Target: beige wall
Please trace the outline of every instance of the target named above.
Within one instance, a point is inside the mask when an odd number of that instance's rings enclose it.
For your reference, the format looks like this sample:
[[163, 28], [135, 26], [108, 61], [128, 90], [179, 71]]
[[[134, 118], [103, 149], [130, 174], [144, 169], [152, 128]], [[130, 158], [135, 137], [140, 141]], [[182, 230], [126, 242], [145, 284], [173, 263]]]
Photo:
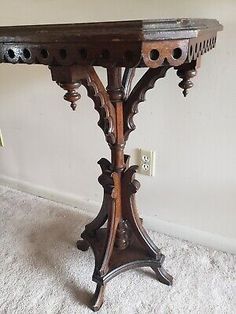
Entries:
[[[139, 176], [142, 186], [138, 196], [139, 208], [149, 225], [159, 230], [208, 245], [236, 252], [236, 140], [236, 117], [235, 58], [236, 48], [235, 35], [236, 23], [235, 19], [236, 5], [235, 0], [179, 1], [138, 0], [134, 1], [110, 1], [48, 0], [38, 1], [17, 0], [1, 3], [0, 25], [97, 21], [145, 18], [194, 17], [217, 18], [225, 27], [223, 32], [219, 34], [216, 48], [202, 58], [202, 65], [197, 76], [194, 80], [195, 85], [185, 100], [178, 86], [179, 80], [173, 70], [168, 74], [166, 79], [158, 82], [155, 89], [147, 93], [147, 102], [140, 105], [140, 113], [136, 117], [137, 131], [133, 133], [127, 146], [127, 152], [133, 154], [135, 148], [140, 147], [155, 150], [158, 156], [156, 174], [154, 178]], [[101, 201], [101, 189], [96, 179], [100, 172], [96, 162], [101, 156], [109, 157], [109, 153], [101, 131], [96, 125], [98, 118], [92, 103], [81, 88], [82, 98], [77, 110], [74, 114], [63, 100], [63, 91], [51, 81], [47, 67], [39, 66], [4, 65], [0, 66], [0, 125], [5, 139], [6, 147], [0, 150], [0, 171], [1, 181], [42, 195], [72, 203], [83, 204], [91, 210]], [[99, 71], [104, 78], [104, 68]]]

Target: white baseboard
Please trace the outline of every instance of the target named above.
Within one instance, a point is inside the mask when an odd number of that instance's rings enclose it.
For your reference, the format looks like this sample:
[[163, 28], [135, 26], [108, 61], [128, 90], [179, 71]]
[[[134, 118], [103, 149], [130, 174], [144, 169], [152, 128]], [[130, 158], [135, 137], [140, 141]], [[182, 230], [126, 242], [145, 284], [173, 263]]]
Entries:
[[[185, 240], [208, 247], [227, 252], [231, 253], [236, 254], [236, 239], [222, 236], [186, 226], [161, 220], [155, 217], [145, 216], [145, 214], [141, 216], [143, 217], [145, 226], [150, 229], [155, 231], [179, 238]], [[0, 176], [0, 184], [28, 193], [68, 205], [79, 208], [79, 209], [84, 211], [87, 215], [92, 216], [98, 213], [100, 206], [98, 203], [82, 198], [82, 197], [67, 193], [63, 193], [53, 190], [47, 189], [46, 187], [40, 186], [27, 182], [19, 180], [4, 176]]]
[[156, 217], [144, 216], [145, 226], [150, 229], [181, 239], [185, 240], [211, 248], [222, 251], [230, 253], [236, 254], [236, 238], [232, 238], [223, 236], [218, 234], [208, 232], [198, 229], [193, 228], [183, 225], [169, 222], [158, 219]]
[[64, 193], [53, 190], [43, 186], [34, 184], [29, 182], [12, 178], [6, 176], [0, 175], [0, 184], [17, 190], [38, 196], [47, 199], [64, 204], [79, 208], [81, 210], [85, 211], [90, 216], [98, 211], [98, 203], [94, 202], [79, 196], [68, 193]]

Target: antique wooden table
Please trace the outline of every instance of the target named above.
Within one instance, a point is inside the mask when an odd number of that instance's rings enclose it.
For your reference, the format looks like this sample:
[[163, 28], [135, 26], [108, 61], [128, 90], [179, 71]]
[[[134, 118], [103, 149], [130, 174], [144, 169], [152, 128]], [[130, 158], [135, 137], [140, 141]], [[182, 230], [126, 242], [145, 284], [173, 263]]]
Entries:
[[[98, 161], [102, 171], [99, 181], [104, 190], [104, 197], [101, 209], [97, 216], [85, 229], [81, 236], [84, 239], [77, 242], [78, 249], [86, 250], [91, 246], [95, 256], [95, 267], [92, 280], [98, 284], [92, 302], [92, 308], [95, 312], [100, 308], [103, 302], [104, 290], [106, 283], [115, 276], [124, 271], [135, 267], [150, 266], [156, 274], [156, 278], [161, 282], [168, 285], [172, 285], [172, 278], [162, 267], [164, 257], [149, 237], [144, 228], [135, 204], [135, 194], [139, 188], [139, 182], [134, 178], [137, 166], [129, 166], [129, 156], [124, 154], [124, 148], [130, 134], [135, 128], [133, 117], [138, 111], [138, 104], [144, 101], [144, 97], [147, 90], [153, 88], [156, 81], [164, 77], [168, 69], [173, 68], [177, 70], [177, 75], [183, 80], [179, 83], [185, 97], [193, 85], [190, 79], [195, 76], [201, 55], [215, 47], [217, 31], [222, 30], [222, 26], [215, 20], [209, 19], [185, 19], [131, 21], [81, 24], [47, 25], [0, 27], [0, 63], [40, 64], [47, 65], [51, 71], [53, 80], [60, 86], [67, 91], [64, 97], [75, 111], [76, 103], [80, 98], [78, 89], [82, 84], [87, 90], [88, 96], [92, 99], [100, 117], [98, 124], [103, 131], [111, 152], [111, 162], [103, 158]], [[107, 70], [107, 85], [106, 89], [95, 71], [94, 66], [104, 66]], [[131, 86], [135, 73], [135, 68], [148, 67], [148, 69], [132, 90]], [[106, 222], [106, 227], [102, 228]]]

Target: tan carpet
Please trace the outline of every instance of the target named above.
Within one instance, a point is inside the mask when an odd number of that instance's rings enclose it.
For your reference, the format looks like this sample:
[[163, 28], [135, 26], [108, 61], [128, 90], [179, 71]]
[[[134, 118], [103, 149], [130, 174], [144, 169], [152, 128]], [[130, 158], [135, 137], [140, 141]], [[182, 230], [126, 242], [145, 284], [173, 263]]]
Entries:
[[[91, 250], [84, 252], [76, 250], [75, 243], [88, 219], [80, 210], [0, 186], [0, 290], [0, 313], [13, 314], [43, 314], [47, 313], [54, 314], [93, 313], [87, 306], [96, 286], [91, 280], [92, 271], [94, 266], [94, 259]], [[99, 313], [119, 314], [124, 313], [138, 313], [142, 314], [157, 313], [165, 314], [170, 313], [179, 314], [196, 313], [204, 314], [217, 313], [236, 313], [236, 256], [194, 245], [190, 243], [150, 231], [150, 235], [166, 256], [165, 266], [175, 279], [173, 287], [168, 287], [159, 283], [154, 279], [152, 271], [146, 268], [129, 271], [113, 279], [107, 286], [104, 305]]]

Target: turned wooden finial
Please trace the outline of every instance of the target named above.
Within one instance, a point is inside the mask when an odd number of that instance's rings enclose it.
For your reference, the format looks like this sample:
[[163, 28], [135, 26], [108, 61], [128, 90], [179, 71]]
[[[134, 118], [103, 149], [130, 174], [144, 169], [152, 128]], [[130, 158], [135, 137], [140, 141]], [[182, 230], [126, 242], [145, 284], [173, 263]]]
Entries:
[[123, 219], [121, 219], [118, 225], [117, 232], [116, 231], [115, 245], [119, 250], [123, 250], [127, 248], [128, 247], [130, 243], [131, 231], [128, 224], [127, 220]]
[[196, 76], [197, 72], [196, 70], [197, 64], [194, 60], [193, 62], [180, 66], [177, 71], [177, 75], [183, 80], [178, 84], [179, 87], [183, 89], [183, 93], [184, 97], [186, 97], [189, 91], [188, 90], [193, 87], [194, 84], [193, 83], [191, 80], [192, 78]]
[[177, 71], [177, 75], [183, 80], [178, 84], [179, 87], [183, 89], [183, 93], [184, 97], [186, 97], [189, 91], [188, 90], [193, 87], [194, 84], [193, 83], [191, 80], [191, 78], [195, 77], [197, 73], [196, 69], [186, 70], [187, 71], [180, 69]]
[[71, 103], [71, 107], [74, 111], [75, 110], [77, 106], [76, 102], [81, 98], [81, 96], [78, 92], [77, 90], [80, 86], [82, 84], [78, 82], [70, 83], [62, 83], [58, 82], [58, 85], [64, 89], [65, 90], [67, 90], [67, 92], [64, 97], [65, 100]]

